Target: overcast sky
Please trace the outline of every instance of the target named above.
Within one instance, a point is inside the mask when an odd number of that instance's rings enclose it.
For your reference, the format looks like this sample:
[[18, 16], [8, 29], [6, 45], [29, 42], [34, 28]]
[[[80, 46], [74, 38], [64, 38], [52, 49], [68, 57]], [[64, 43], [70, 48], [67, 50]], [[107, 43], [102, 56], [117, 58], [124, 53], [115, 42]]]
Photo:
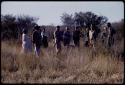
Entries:
[[28, 2], [24, 1], [3, 1], [1, 5], [1, 14], [6, 15], [4, 14], [22, 15], [28, 15], [39, 18], [38, 22], [36, 22], [40, 25], [49, 25], [51, 24], [58, 25], [62, 24], [60, 16], [64, 13], [73, 14], [73, 13], [82, 11], [83, 12], [91, 11], [98, 15], [102, 15], [108, 17], [109, 21], [112, 22], [119, 21], [124, 18], [124, 6], [123, 2], [117, 1], [116, 2], [112, 1], [103, 1], [99, 2], [95, 1], [96, 2], [88, 1], [90, 2], [81, 1], [77, 2], [79, 1], [70, 2], [66, 1], [67, 2], [61, 1], [55, 2], [54, 0], [53, 2], [47, 1], [32, 1]]

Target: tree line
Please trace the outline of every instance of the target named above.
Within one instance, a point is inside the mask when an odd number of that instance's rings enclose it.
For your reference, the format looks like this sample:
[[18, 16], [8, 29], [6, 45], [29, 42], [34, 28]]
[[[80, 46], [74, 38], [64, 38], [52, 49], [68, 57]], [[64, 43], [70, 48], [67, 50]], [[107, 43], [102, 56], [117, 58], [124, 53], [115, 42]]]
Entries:
[[4, 39], [13, 39], [11, 38], [16, 39], [18, 39], [20, 37], [20, 33], [21, 34], [23, 29], [25, 28], [31, 31], [36, 24], [36, 23], [38, 19], [38, 18], [33, 17], [26, 15], [14, 16], [10, 14], [6, 15], [1, 15], [1, 27], [2, 25], [1, 32], [1, 37], [2, 41]]
[[[38, 18], [26, 15], [12, 16], [14, 15], [9, 14], [7, 15], [1, 15], [1, 27], [2, 25], [1, 32], [1, 38], [2, 40], [6, 39], [4, 40], [13, 39], [18, 39], [21, 35], [22, 31], [24, 28], [28, 29], [29, 33], [30, 32], [32, 31], [34, 26], [37, 25], [37, 21], [40, 19]], [[63, 13], [60, 19], [61, 19], [62, 23], [62, 27], [68, 26], [72, 28], [77, 27], [75, 26], [79, 26], [81, 28], [85, 28], [91, 25], [91, 24], [97, 28], [107, 23], [108, 22], [108, 18], [105, 16], [101, 16], [96, 14], [92, 12], [76, 12], [73, 14]], [[124, 24], [124, 20], [123, 18], [120, 22], [114, 23], [113, 24], [114, 28], [115, 26], [117, 30], [118, 28], [119, 30], [122, 34], [120, 35], [122, 36], [124, 35], [123, 30], [124, 30], [123, 28]], [[54, 26], [44, 26], [48, 28], [47, 29], [52, 31], [53, 28], [54, 30]], [[52, 29], [49, 27], [53, 27]]]
[[104, 16], [100, 16], [94, 13], [90, 12], [75, 12], [74, 15], [72, 14], [63, 13], [62, 17], [61, 15], [61, 19], [63, 23], [63, 25], [68, 26], [74, 26], [87, 27], [91, 25], [92, 24], [94, 26], [100, 26], [104, 24], [108, 21], [108, 18]]

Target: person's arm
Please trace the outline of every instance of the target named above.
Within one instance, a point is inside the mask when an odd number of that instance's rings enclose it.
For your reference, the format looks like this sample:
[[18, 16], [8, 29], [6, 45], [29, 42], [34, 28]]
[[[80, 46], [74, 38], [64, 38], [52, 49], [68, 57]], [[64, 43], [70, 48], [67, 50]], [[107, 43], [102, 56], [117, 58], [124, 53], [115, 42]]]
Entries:
[[55, 40], [56, 36], [56, 32], [53, 33], [53, 37]]
[[41, 36], [43, 39], [43, 32], [41, 32]]
[[53, 37], [54, 45], [53, 44], [54, 48], [56, 44], [56, 32], [53, 33]]
[[33, 43], [37, 42], [36, 41], [36, 32], [34, 32], [33, 35]]
[[22, 43], [24, 40], [24, 34], [22, 34]]

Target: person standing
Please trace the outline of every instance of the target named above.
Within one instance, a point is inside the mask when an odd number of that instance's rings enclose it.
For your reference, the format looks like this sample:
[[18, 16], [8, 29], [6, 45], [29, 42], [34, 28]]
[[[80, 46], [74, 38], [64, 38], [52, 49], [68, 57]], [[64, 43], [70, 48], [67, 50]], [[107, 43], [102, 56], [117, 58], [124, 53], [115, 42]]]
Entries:
[[89, 42], [89, 46], [92, 47], [93, 47], [94, 43], [93, 42], [93, 35], [94, 31], [92, 27], [92, 24], [89, 28], [88, 35], [89, 33], [89, 38], [88, 36], [89, 40], [88, 38]]
[[66, 31], [64, 33], [63, 38], [64, 42], [64, 46], [67, 46], [68, 47], [70, 43], [71, 39], [71, 35], [70, 31], [68, 27], [66, 27]]
[[44, 27], [43, 30], [41, 33], [42, 39], [42, 43], [43, 47], [47, 48], [48, 46], [48, 38], [47, 33]]
[[62, 36], [63, 36], [61, 31], [60, 30], [60, 26], [57, 26], [55, 33], [54, 31], [54, 36], [56, 48], [57, 53], [58, 55], [61, 51], [61, 49], [62, 45], [61, 47]]
[[30, 38], [27, 33], [28, 33], [28, 30], [24, 29], [23, 28], [22, 41], [22, 52], [25, 53], [33, 51], [32, 50], [32, 43]]
[[106, 45], [107, 44], [106, 41], [107, 34], [106, 33], [106, 27], [104, 27], [102, 28], [101, 37], [102, 43]]
[[40, 29], [40, 26], [35, 26], [34, 28], [33, 37], [33, 41], [35, 48], [35, 53], [36, 57], [39, 57], [40, 55], [40, 48], [42, 43], [41, 39], [42, 40]]
[[80, 42], [80, 32], [79, 27], [76, 27], [75, 31], [73, 33], [73, 38], [75, 46], [78, 46], [78, 48], [80, 44], [79, 40]]
[[88, 47], [89, 38], [89, 34], [88, 27], [86, 27], [84, 33], [84, 37], [85, 45], [84, 43], [85, 47]]
[[115, 29], [111, 26], [111, 23], [107, 23], [107, 27], [106, 31], [107, 35], [107, 43], [108, 47], [111, 47], [114, 43], [114, 34], [116, 33]]

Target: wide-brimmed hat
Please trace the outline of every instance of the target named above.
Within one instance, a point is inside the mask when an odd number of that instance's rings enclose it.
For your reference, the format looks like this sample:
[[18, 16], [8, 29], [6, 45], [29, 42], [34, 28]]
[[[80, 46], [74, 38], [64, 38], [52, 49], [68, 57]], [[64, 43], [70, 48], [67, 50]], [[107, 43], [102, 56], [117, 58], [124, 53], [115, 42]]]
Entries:
[[110, 21], [109, 23], [108, 21], [107, 26], [110, 27], [111, 25]]
[[39, 30], [40, 28], [41, 27], [37, 25], [33, 28], [36, 30]]

